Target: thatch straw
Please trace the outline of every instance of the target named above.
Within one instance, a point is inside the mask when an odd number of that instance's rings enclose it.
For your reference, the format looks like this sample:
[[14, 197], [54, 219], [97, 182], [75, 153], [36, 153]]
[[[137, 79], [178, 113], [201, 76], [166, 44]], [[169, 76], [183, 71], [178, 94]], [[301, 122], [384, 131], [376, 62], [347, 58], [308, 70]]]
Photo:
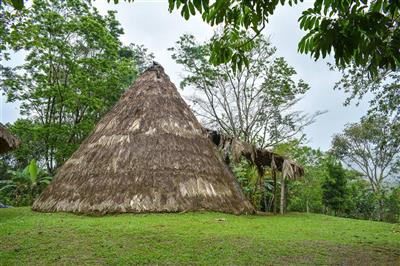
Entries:
[[292, 160], [265, 149], [256, 148], [255, 146], [248, 143], [243, 142], [239, 140], [212, 130], [206, 129], [208, 135], [215, 145], [225, 152], [231, 152], [234, 161], [239, 162], [242, 155], [248, 160], [255, 165], [260, 173], [263, 173], [265, 167], [278, 170], [286, 177], [293, 179], [300, 177], [304, 175], [304, 169], [299, 164]]
[[92, 133], [66, 163], [58, 171], [53, 181], [32, 206], [35, 211], [52, 212], [59, 211], [92, 214], [98, 214], [132, 212], [176, 212], [200, 210], [218, 211], [238, 214], [245, 213], [253, 213], [254, 209], [244, 196], [237, 181], [223, 161], [217, 149], [204, 133], [203, 129], [160, 65], [154, 65], [140, 76], [135, 83], [121, 98], [111, 111], [103, 117]]
[[0, 123], [0, 154], [7, 152], [14, 149], [18, 148], [20, 144], [20, 140], [9, 132], [8, 130], [4, 125]]

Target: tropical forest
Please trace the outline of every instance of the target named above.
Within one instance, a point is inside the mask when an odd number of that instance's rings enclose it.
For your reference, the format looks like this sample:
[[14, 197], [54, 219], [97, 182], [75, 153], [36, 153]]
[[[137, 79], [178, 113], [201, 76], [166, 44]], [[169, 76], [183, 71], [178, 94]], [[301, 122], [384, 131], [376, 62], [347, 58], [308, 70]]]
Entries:
[[347, 265], [400, 265], [400, 2], [392, 0], [245, 0], [2, 0], [0, 4], [0, 265]]

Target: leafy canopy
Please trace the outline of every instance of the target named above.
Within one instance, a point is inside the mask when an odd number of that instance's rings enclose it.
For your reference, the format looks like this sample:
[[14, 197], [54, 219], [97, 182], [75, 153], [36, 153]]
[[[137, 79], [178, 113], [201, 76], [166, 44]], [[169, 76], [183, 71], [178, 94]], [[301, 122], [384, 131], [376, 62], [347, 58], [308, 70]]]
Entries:
[[337, 65], [343, 67], [348, 65], [353, 61], [356, 66], [366, 66], [371, 74], [375, 76], [379, 69], [394, 70], [399, 68], [400, 64], [400, 28], [399, 30], [400, 16], [399, 9], [400, 5], [400, 1], [382, 0], [344, 0], [340, 1], [330, 0], [316, 0], [313, 7], [305, 11], [299, 19], [300, 23], [300, 28], [308, 32], [302, 39], [299, 44], [299, 51], [309, 53], [317, 60], [320, 56], [325, 57], [333, 51], [335, 59]]
[[341, 164], [336, 162], [329, 162], [327, 165], [328, 172], [328, 176], [325, 181], [322, 185], [323, 193], [323, 203], [335, 212], [343, 212], [344, 210], [345, 200], [347, 191], [346, 188], [347, 180], [346, 173]]
[[[336, 64], [343, 67], [354, 61], [357, 66], [367, 66], [371, 74], [376, 76], [378, 69], [387, 69], [396, 70], [400, 64], [400, 32], [399, 28], [400, 18], [399, 8], [400, 1], [382, 0], [344, 0], [340, 1], [330, 0], [316, 0], [313, 7], [305, 10], [299, 19], [300, 27], [306, 33], [299, 43], [299, 52], [309, 54], [315, 59], [324, 58], [333, 51]], [[278, 6], [287, 4], [291, 6], [304, 0], [275, 0], [265, 1], [249, 0], [245, 1], [235, 0], [218, 0], [210, 2], [209, 0], [169, 0], [169, 11], [180, 10], [181, 14], [186, 20], [197, 13], [201, 14], [204, 21], [212, 26], [217, 25], [223, 25], [224, 29], [223, 34], [212, 41], [210, 62], [215, 65], [231, 61], [234, 66], [239, 69], [244, 65], [249, 66], [249, 61], [245, 54], [255, 45], [254, 39], [266, 26], [270, 17]], [[251, 29], [254, 33], [254, 37], [241, 38], [240, 33], [242, 29]], [[114, 0], [115, 4], [120, 0]]]
[[[400, 32], [399, 28], [400, 18], [399, 13], [400, 1], [386, 0], [316, 0], [313, 7], [305, 10], [299, 20], [301, 29], [307, 32], [299, 44], [299, 52], [309, 54], [316, 60], [333, 52], [337, 66], [346, 66], [353, 60], [359, 66], [367, 66], [371, 74], [375, 75], [379, 69], [397, 69], [400, 64]], [[243, 39], [239, 38], [239, 32], [243, 29], [251, 29], [256, 36], [264, 29], [270, 17], [279, 5], [296, 5], [304, 0], [271, 0], [267, 1], [249, 0], [244, 1], [238, 0], [217, 0], [213, 1], [205, 0], [169, 0], [169, 11], [178, 10], [186, 20], [198, 13], [202, 15], [202, 19], [211, 26], [218, 25], [224, 25], [224, 34], [219, 38], [214, 40], [211, 47], [212, 55], [209, 60], [215, 65], [230, 61], [239, 69], [244, 65], [248, 66], [249, 61], [244, 54], [252, 48], [254, 37]], [[23, 9], [23, 0], [5, 0], [5, 4], [12, 5], [17, 9]], [[129, 2], [134, 2], [134, 0], [125, 0]], [[115, 4], [120, 0], [114, 0]]]

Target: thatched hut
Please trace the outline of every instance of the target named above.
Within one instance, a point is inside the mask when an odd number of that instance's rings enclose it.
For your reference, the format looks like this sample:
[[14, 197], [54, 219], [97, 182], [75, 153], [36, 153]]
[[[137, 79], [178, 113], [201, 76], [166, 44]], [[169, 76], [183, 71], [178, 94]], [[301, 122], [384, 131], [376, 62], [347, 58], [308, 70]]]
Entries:
[[134, 84], [121, 98], [109, 113], [105, 115], [97, 125], [92, 133], [72, 156], [58, 171], [52, 182], [34, 203], [33, 209], [37, 211], [51, 212], [59, 211], [92, 214], [121, 213], [128, 212], [175, 212], [201, 210], [218, 211], [237, 214], [254, 212], [253, 207], [245, 198], [237, 181], [221, 157], [216, 147], [211, 141], [160, 65], [155, 64], [141, 75]]
[[20, 142], [18, 138], [11, 134], [8, 130], [4, 125], [0, 123], [0, 154], [5, 153], [11, 150], [18, 148], [18, 147], [20, 144]]
[[[0, 154], [5, 153], [14, 149], [18, 148], [18, 147], [20, 144], [20, 140], [9, 132], [7, 128], [1, 123], [0, 124]], [[0, 202], [0, 208], [7, 208], [10, 206], [5, 205]]]
[[263, 178], [266, 168], [270, 169], [274, 184], [273, 197], [273, 212], [277, 213], [277, 171], [281, 172], [281, 203], [280, 212], [284, 213], [285, 195], [285, 179], [295, 179], [304, 175], [304, 168], [294, 161], [271, 151], [266, 149], [257, 148], [256, 146], [252, 145], [210, 129], [205, 129], [210, 139], [224, 154], [226, 163], [229, 164], [229, 154], [231, 154], [235, 162], [239, 162], [241, 157], [245, 158], [253, 164], [257, 168], [258, 174], [258, 184], [262, 191], [264, 192]]

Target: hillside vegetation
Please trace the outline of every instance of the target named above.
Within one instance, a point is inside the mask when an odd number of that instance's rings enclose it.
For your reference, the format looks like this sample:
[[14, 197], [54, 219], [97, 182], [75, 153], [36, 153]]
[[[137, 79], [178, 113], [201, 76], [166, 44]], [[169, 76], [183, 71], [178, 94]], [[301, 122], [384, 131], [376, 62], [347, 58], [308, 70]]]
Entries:
[[294, 213], [281, 216], [239, 216], [217, 213], [145, 214], [136, 215], [130, 214], [100, 217], [92, 217], [69, 214], [49, 214], [32, 212], [29, 208], [0, 209], [0, 265], [42, 265], [55, 264], [59, 265], [84, 264], [109, 265], [143, 264], [174, 265], [281, 265], [318, 264], [400, 265], [400, 225], [377, 222], [347, 219], [313, 214], [300, 214]]

